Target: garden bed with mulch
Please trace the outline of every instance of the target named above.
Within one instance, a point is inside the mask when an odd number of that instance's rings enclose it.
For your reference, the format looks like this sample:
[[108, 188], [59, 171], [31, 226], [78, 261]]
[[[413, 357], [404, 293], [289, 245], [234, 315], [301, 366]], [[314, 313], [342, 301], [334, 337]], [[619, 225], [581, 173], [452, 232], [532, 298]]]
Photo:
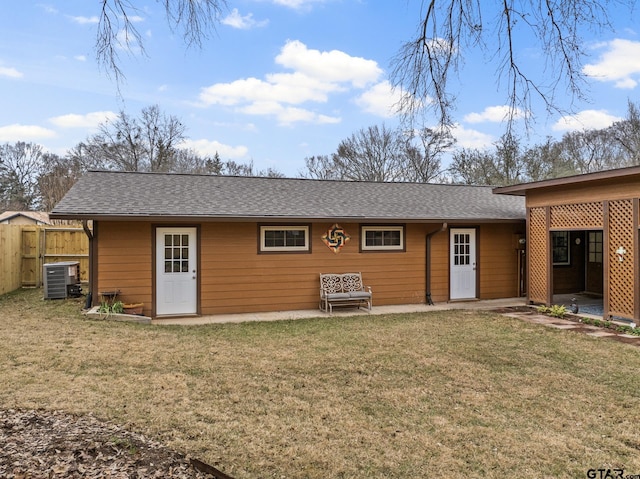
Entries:
[[143, 436], [101, 421], [92, 416], [75, 416], [56, 411], [18, 410], [0, 410], [0, 477], [8, 479], [101, 478], [126, 478], [225, 479], [224, 473], [216, 474], [213, 468], [194, 459], [190, 459]]

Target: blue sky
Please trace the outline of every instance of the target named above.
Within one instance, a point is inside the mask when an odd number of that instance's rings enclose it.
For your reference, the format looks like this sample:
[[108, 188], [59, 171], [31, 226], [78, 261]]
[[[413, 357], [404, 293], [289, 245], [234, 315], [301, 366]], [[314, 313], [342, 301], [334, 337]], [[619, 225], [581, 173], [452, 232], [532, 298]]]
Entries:
[[[219, 152], [222, 159], [253, 163], [256, 169], [274, 168], [292, 177], [304, 169], [304, 157], [335, 152], [339, 142], [358, 130], [373, 125], [396, 126], [393, 105], [398, 99], [388, 83], [391, 61], [404, 41], [412, 37], [419, 19], [420, 0], [231, 0], [215, 33], [199, 48], [186, 48], [180, 33], [168, 27], [162, 5], [153, 0], [136, 0], [135, 25], [144, 38], [147, 56], [121, 51], [121, 66], [127, 79], [119, 87], [96, 62], [94, 46], [99, 2], [86, 0], [32, 1], [24, 0], [3, 8], [0, 17], [0, 142], [31, 141], [61, 155], [96, 131], [97, 125], [123, 110], [136, 117], [142, 108], [158, 103], [163, 112], [177, 116], [186, 126], [189, 139], [184, 145], [206, 156]], [[587, 89], [591, 101], [575, 102], [573, 116], [546, 115], [543, 107], [537, 108], [531, 143], [549, 136], [559, 137], [571, 129], [602, 128], [625, 116], [628, 100], [640, 102], [640, 32], [633, 28], [639, 16], [622, 9], [612, 15], [615, 30], [602, 32], [595, 37], [585, 33], [585, 48], [590, 54], [584, 70], [591, 78]], [[477, 53], [467, 56], [454, 90], [458, 99], [453, 132], [459, 147], [490, 148], [503, 131], [505, 88], [496, 81], [496, 65]], [[544, 64], [535, 42], [521, 38], [516, 45], [518, 59], [535, 74], [544, 74]]]

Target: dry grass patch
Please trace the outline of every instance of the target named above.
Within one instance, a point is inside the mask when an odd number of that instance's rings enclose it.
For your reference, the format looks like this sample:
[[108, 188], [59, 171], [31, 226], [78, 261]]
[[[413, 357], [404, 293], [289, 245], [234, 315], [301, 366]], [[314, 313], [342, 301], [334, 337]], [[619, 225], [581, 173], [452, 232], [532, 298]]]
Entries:
[[237, 478], [296, 478], [519, 477], [586, 477], [588, 468], [621, 467], [628, 474], [640, 474], [640, 374], [640, 349], [628, 345], [551, 329], [494, 314], [459, 311], [186, 327], [153, 326], [88, 320], [79, 315], [80, 301], [42, 301], [40, 291], [24, 291], [0, 297], [1, 370], [0, 407], [61, 409], [73, 413], [90, 413], [148, 434], [182, 452], [193, 455]]

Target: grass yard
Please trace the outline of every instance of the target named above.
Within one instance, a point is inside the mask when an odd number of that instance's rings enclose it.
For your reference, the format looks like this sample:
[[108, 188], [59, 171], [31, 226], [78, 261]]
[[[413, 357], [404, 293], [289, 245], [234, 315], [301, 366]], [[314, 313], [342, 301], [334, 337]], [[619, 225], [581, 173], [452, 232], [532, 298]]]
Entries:
[[44, 408], [97, 416], [149, 435], [175, 449], [205, 461], [236, 478], [335, 478], [508, 477], [531, 478], [588, 477], [588, 469], [624, 469], [624, 474], [640, 474], [640, 349], [613, 341], [547, 328], [494, 314], [463, 311], [185, 327], [155, 326], [88, 320], [79, 314], [82, 300], [44, 301], [40, 289], [0, 296], [0, 408]]

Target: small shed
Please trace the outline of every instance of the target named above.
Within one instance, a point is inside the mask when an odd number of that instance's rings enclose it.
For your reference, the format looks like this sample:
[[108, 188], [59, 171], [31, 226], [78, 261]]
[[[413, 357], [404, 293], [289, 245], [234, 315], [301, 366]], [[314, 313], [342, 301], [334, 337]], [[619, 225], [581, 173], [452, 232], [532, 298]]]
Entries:
[[0, 214], [0, 224], [37, 225], [51, 225], [48, 213], [37, 211], [6, 211]]

